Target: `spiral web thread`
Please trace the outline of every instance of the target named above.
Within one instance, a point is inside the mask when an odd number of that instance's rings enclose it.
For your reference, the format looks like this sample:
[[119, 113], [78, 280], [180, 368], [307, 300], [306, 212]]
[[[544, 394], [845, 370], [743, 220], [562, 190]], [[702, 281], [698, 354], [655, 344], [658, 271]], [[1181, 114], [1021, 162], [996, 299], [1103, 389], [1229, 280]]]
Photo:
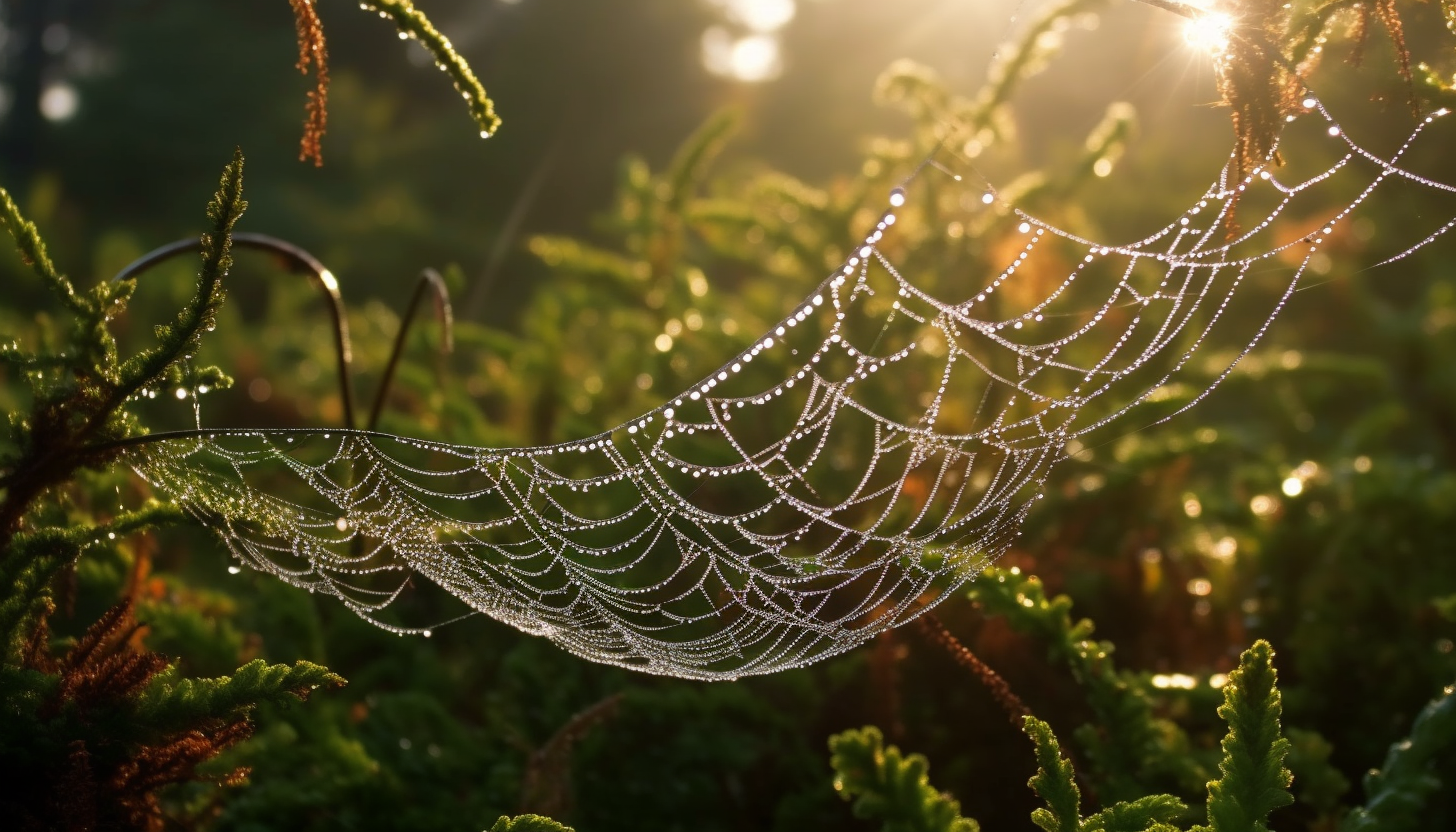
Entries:
[[[456, 446], [355, 430], [213, 430], [163, 436], [126, 452], [133, 469], [221, 535], [239, 561], [301, 587], [337, 596], [358, 614], [399, 633], [431, 631], [386, 621], [428, 581], [482, 613], [553, 641], [582, 658], [660, 674], [709, 680], [780, 671], [843, 652], [930, 609], [1007, 549], [1069, 443], [1142, 409], [1141, 426], [1179, 414], [1207, 396], [1251, 350], [1297, 287], [1307, 265], [1357, 206], [1384, 183], [1456, 191], [1397, 165], [1432, 116], [1387, 160], [1352, 143], [1312, 96], [1298, 118], [1319, 128], [1310, 148], [1335, 160], [1317, 174], [1289, 184], [1267, 166], [1240, 182], [1219, 181], [1175, 221], [1130, 245], [1097, 244], [1003, 205], [991, 189], [969, 189], [943, 149], [890, 195], [890, 205], [858, 251], [771, 331], [684, 394], [610, 432], [553, 446], [509, 450]], [[984, 220], [1000, 214], [1008, 265], [988, 279], [940, 262], [917, 263], [914, 241], [896, 243], [896, 217], [934, 203]], [[1327, 207], [1331, 184], [1353, 176], [1365, 185], [1308, 234], [1280, 242], [1275, 219], [1306, 199]], [[1238, 352], [1213, 368], [1192, 361], [1216, 329]], [[1259, 207], [1264, 219], [1229, 233], [1232, 203]], [[1404, 257], [1456, 224], [1455, 219], [1392, 259]]]

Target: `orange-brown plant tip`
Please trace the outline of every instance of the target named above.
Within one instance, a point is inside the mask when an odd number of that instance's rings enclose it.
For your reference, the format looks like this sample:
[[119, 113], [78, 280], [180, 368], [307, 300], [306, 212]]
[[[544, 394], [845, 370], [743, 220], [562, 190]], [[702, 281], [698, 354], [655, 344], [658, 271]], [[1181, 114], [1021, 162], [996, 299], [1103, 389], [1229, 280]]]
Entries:
[[300, 161], [313, 160], [315, 166], [323, 165], [321, 142], [326, 129], [327, 117], [327, 100], [329, 81], [326, 45], [322, 25], [312, 0], [289, 0], [294, 13], [299, 49], [298, 69], [306, 75], [311, 64], [314, 68], [316, 80], [315, 90], [309, 91], [306, 106], [306, 117], [300, 144]]

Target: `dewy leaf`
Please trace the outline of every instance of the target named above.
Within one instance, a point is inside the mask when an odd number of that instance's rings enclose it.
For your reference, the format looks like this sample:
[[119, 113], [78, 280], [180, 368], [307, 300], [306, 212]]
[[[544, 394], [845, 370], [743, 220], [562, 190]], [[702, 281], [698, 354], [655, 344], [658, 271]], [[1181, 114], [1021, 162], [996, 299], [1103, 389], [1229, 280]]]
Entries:
[[[1132, 417], [1142, 426], [1172, 418], [1205, 398], [1258, 342], [1301, 281], [1304, 267], [1369, 194], [1389, 182], [1451, 192], [1355, 145], [1313, 98], [1295, 117], [1313, 128], [1296, 152], [1338, 161], [1300, 182], [1281, 182], [1268, 152], [1242, 180], [1219, 179], [1159, 230], [1129, 245], [1103, 244], [1058, 228], [1008, 204], [956, 152], [938, 151], [886, 193], [847, 255], [778, 322], [697, 382], [624, 424], [561, 444], [519, 448], [458, 446], [363, 431], [202, 430], [132, 442], [123, 453], [130, 466], [223, 538], [240, 562], [310, 590], [338, 596], [356, 613], [398, 632], [424, 632], [429, 627], [391, 617], [396, 599], [437, 586], [469, 606], [592, 660], [665, 675], [721, 680], [801, 666], [843, 652], [919, 615], [966, 584], [1011, 545], [1051, 471], [1070, 451]], [[940, 275], [900, 216], [935, 218], [935, 229], [981, 227], [987, 250], [1015, 252], [987, 272]], [[1268, 221], [1233, 239], [1226, 220], [1237, 199], [1322, 222], [1294, 244]], [[612, 261], [545, 241], [536, 247], [565, 266], [615, 272]], [[1236, 346], [1211, 374], [1193, 359], [1210, 339]], [[678, 168], [677, 182], [691, 182], [692, 152]], [[1301, 257], [1276, 281], [1279, 265], [1296, 248]], [[665, 330], [652, 346], [665, 354], [675, 343]], [[1447, 224], [1405, 250], [1402, 257], [1440, 236]], [[1249, 148], [1240, 143], [1228, 164], [1236, 166]]]

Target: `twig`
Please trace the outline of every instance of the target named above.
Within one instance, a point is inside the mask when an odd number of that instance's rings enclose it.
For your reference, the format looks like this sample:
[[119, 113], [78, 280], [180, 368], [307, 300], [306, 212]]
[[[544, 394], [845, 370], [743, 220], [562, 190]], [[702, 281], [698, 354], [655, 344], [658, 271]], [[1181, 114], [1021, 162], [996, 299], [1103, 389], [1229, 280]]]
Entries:
[[1197, 19], [1211, 10], [1175, 0], [1133, 0], [1138, 2], [1180, 15], [1191, 20]]
[[570, 769], [571, 753], [576, 745], [594, 728], [615, 716], [622, 699], [622, 693], [613, 694], [571, 717], [545, 744], [531, 754], [522, 782], [521, 813], [531, 812], [560, 818], [570, 809], [571, 797]]
[[453, 309], [448, 288], [438, 272], [431, 268], [426, 268], [421, 273], [416, 282], [414, 291], [407, 307], [401, 318], [400, 325], [392, 349], [371, 408], [365, 429], [371, 431], [375, 429], [395, 373], [406, 339], [415, 319], [418, 308], [427, 290], [434, 290], [436, 316], [442, 327], [442, 353], [453, 352]]
[[933, 614], [925, 613], [915, 620], [918, 630], [927, 640], [946, 651], [957, 663], [971, 671], [989, 691], [1006, 714], [1014, 727], [1020, 728], [1025, 718], [1034, 714], [1011, 689], [1005, 679], [956, 638]]

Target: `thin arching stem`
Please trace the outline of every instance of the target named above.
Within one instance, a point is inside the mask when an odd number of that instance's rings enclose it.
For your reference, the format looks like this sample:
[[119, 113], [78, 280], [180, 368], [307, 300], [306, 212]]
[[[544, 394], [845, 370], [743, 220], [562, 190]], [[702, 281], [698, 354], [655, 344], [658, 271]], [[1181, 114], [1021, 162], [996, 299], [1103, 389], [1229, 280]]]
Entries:
[[[333, 327], [339, 386], [343, 409], [343, 421], [346, 428], [355, 427], [353, 386], [351, 375], [352, 353], [346, 314], [337, 279], [319, 260], [302, 248], [269, 235], [239, 232], [232, 235], [233, 245], [269, 252], [282, 257], [292, 272], [311, 276], [325, 298]], [[133, 277], [173, 257], [199, 250], [202, 243], [196, 239], [184, 239], [157, 248], [128, 265], [112, 278], [113, 282]]]
[[437, 271], [431, 268], [425, 268], [417, 280], [409, 303], [401, 318], [399, 329], [372, 405], [365, 429], [371, 431], [375, 430], [391, 385], [409, 332], [416, 317], [416, 313], [427, 291], [432, 291], [434, 296], [436, 316], [442, 328], [442, 351], [446, 353], [453, 351], [453, 310], [448, 289], [444, 281]]

